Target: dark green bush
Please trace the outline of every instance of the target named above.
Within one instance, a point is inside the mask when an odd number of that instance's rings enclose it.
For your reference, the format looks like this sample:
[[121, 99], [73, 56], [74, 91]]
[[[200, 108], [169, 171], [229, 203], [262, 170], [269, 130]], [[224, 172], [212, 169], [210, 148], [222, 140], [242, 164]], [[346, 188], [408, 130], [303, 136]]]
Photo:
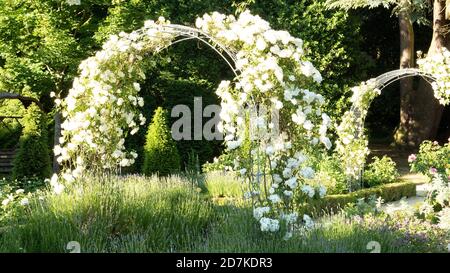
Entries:
[[12, 175], [14, 179], [20, 179], [26, 177], [31, 177], [46, 178], [50, 177], [51, 171], [51, 160], [48, 146], [47, 123], [45, 115], [35, 104], [31, 104], [28, 108], [22, 120], [24, 127], [20, 139], [18, 152], [13, 163], [13, 173]]
[[160, 107], [156, 109], [156, 110], [151, 123], [148, 129], [145, 148], [144, 146], [144, 156], [143, 173], [147, 175], [158, 174], [162, 176], [166, 176], [180, 171], [180, 157], [175, 142], [172, 138], [171, 132], [168, 125], [167, 116], [167, 111]]
[[363, 179], [366, 186], [371, 187], [377, 186], [383, 184], [391, 183], [397, 180], [399, 176], [396, 166], [396, 164], [390, 157], [384, 156], [380, 159], [379, 157], [373, 157], [374, 161], [368, 165], [367, 169], [364, 173]]

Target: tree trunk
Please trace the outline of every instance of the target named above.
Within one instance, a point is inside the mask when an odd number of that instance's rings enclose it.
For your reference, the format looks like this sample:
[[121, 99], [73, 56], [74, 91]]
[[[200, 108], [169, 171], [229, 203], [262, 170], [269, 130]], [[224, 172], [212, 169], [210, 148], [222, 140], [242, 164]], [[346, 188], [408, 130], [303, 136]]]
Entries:
[[[411, 102], [411, 106], [413, 111], [413, 126], [412, 131], [414, 135], [412, 144], [416, 146], [426, 139], [434, 139], [436, 136], [443, 111], [443, 107], [434, 96], [434, 92], [427, 80], [421, 79], [418, 89]], [[441, 48], [449, 46], [449, 36], [446, 32], [445, 27], [449, 22], [446, 18], [446, 0], [435, 0], [433, 10], [433, 35], [431, 44], [428, 52], [428, 56], [431, 56], [439, 52]]]
[[[408, 77], [400, 80], [400, 124], [395, 137], [397, 144], [404, 145], [408, 145], [410, 141], [411, 123], [411, 98], [413, 91], [413, 78]], [[414, 54], [414, 33], [412, 21], [410, 14], [403, 10], [399, 15], [400, 45], [400, 69], [415, 67]]]
[[[60, 144], [59, 139], [61, 136], [61, 120], [62, 118], [60, 113], [58, 112], [56, 112], [54, 116], [54, 121], [55, 125], [54, 132], [54, 146], [58, 145]], [[60, 166], [58, 162], [57, 163], [57, 158], [54, 154], [53, 156], [53, 173], [57, 174], [58, 172], [59, 174]]]

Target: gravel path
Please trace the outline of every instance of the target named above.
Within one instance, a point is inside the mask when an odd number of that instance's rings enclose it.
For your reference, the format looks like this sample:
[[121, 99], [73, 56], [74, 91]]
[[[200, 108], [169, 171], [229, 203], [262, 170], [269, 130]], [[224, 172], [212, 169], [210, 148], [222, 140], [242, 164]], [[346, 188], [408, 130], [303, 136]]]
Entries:
[[385, 212], [387, 213], [391, 213], [395, 212], [399, 210], [404, 210], [417, 208], [425, 199], [428, 192], [428, 189], [429, 185], [427, 184], [420, 184], [415, 187], [417, 188], [416, 189], [417, 195], [413, 197], [405, 198], [401, 200], [393, 202], [389, 202], [383, 205], [381, 209]]

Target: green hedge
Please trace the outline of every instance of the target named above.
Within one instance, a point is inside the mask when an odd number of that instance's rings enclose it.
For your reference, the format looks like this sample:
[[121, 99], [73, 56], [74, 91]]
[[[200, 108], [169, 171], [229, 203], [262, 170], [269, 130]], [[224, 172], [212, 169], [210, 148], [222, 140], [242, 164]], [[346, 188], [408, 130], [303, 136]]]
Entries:
[[14, 179], [18, 179], [26, 177], [31, 177], [46, 178], [50, 177], [51, 171], [51, 163], [50, 152], [48, 146], [47, 123], [46, 115], [40, 110], [40, 108], [33, 103], [28, 107], [27, 111], [22, 120], [24, 127], [20, 138], [18, 151], [13, 163], [13, 171], [12, 176]]
[[159, 106], [156, 110], [147, 132], [147, 137], [146, 144], [144, 148], [144, 157], [143, 174], [148, 175], [159, 174], [157, 175], [165, 176], [176, 173], [180, 171], [180, 157], [178, 153], [175, 141], [172, 139], [172, 135], [167, 121], [168, 112]]
[[398, 183], [393, 183], [371, 188], [359, 190], [348, 194], [330, 195], [327, 196], [323, 199], [313, 201], [303, 206], [298, 210], [302, 213], [311, 214], [317, 216], [323, 215], [325, 213], [329, 213], [336, 212], [347, 204], [357, 202], [358, 199], [363, 198], [368, 198], [374, 195], [382, 198], [386, 202], [396, 201], [401, 199], [404, 197], [409, 197], [416, 196], [416, 183], [410, 182], [400, 182]]

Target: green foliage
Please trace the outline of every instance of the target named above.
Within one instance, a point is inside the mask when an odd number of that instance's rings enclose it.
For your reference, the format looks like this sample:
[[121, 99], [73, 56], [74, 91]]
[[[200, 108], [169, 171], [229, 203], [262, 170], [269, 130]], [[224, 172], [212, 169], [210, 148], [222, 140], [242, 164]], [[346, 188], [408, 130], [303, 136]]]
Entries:
[[34, 103], [28, 107], [27, 112], [22, 120], [24, 127], [20, 139], [18, 152], [14, 160], [13, 174], [12, 175], [14, 179], [26, 177], [31, 177], [35, 176], [41, 178], [48, 178], [51, 173], [51, 165], [50, 154], [48, 146], [47, 125], [47, 120], [45, 115]]
[[28, 193], [26, 194], [24, 190], [20, 189], [16, 189], [12, 186], [8, 184], [4, 184], [6, 180], [0, 180], [0, 202], [1, 200], [0, 209], [0, 228], [6, 224], [10, 219], [14, 219], [22, 214], [25, 206], [29, 205], [29, 200], [30, 194]]
[[398, 170], [397, 172], [396, 164], [391, 158], [387, 156], [383, 156], [381, 159], [377, 157], [372, 158], [374, 161], [368, 165], [364, 173], [363, 179], [366, 186], [371, 187], [394, 182], [398, 179], [399, 175]]
[[210, 172], [205, 175], [205, 186], [209, 195], [214, 198], [228, 197], [235, 198], [242, 198], [244, 194], [243, 191], [243, 182], [241, 181], [235, 176], [230, 173], [218, 172]]
[[94, 0], [83, 0], [81, 6], [70, 6], [64, 1], [35, 0], [31, 1], [17, 0], [1, 0], [0, 9], [0, 90], [7, 90], [14, 93], [26, 93], [33, 96], [46, 98], [47, 106], [51, 106], [48, 95], [52, 91], [64, 93], [70, 87], [80, 61], [90, 55], [96, 46], [92, 37], [96, 30], [98, 22], [104, 15], [104, 6], [108, 1]]
[[340, 163], [340, 161], [335, 155], [324, 157], [319, 163], [317, 167], [317, 171], [312, 183], [313, 184], [324, 185], [327, 189], [327, 194], [340, 194], [344, 193], [348, 190], [347, 181], [348, 178], [345, 174]]
[[[0, 121], [0, 149], [10, 149], [16, 147], [21, 134], [22, 127], [20, 123], [15, 119], [4, 118], [3, 121]], [[15, 116], [22, 117], [26, 111], [22, 104], [19, 100], [0, 100], [0, 116]]]
[[0, 178], [0, 188], [5, 187], [9, 187], [14, 191], [22, 189], [27, 193], [30, 192], [34, 192], [38, 190], [43, 189], [46, 184], [44, 179], [36, 177], [29, 177], [31, 178], [16, 179], [4, 178]]
[[[158, 105], [170, 110], [176, 105], [183, 104], [188, 106], [193, 113], [194, 97], [202, 97], [204, 106], [211, 104], [218, 104], [219, 100], [214, 92], [221, 80], [232, 79], [233, 75], [232, 71], [216, 52], [207, 46], [196, 41], [188, 41], [172, 46], [160, 54], [145, 59], [147, 68], [147, 80], [142, 86], [142, 96], [145, 101], [144, 115], [149, 118]], [[108, 9], [108, 16], [100, 23], [98, 31], [95, 36], [96, 40], [101, 44], [111, 34], [115, 34], [121, 31], [131, 31], [142, 26], [145, 20], [154, 20], [162, 16], [177, 24], [194, 25], [196, 17], [208, 12], [219, 11], [227, 14], [232, 12], [229, 2], [221, 0], [205, 1], [193, 0], [171, 1], [149, 1], [137, 0], [115, 2]], [[189, 154], [192, 150], [198, 155], [200, 165], [214, 157], [219, 155], [222, 149], [219, 141], [194, 140], [196, 141], [181, 140], [176, 142], [183, 166], [189, 163]], [[127, 138], [127, 146], [137, 151], [139, 156], [135, 164], [136, 169], [130, 171], [139, 171], [142, 166], [143, 151], [141, 147], [145, 145], [145, 134], [140, 133]], [[170, 125], [177, 118], [170, 118]], [[203, 124], [209, 119], [204, 119]]]
[[189, 154], [188, 162], [185, 164], [184, 175], [191, 183], [193, 187], [197, 187], [201, 191], [205, 191], [203, 175], [201, 173], [198, 154], [194, 151], [192, 150]]
[[[47, 95], [51, 90], [64, 95], [70, 86], [80, 61], [91, 54], [111, 34], [116, 34], [122, 31], [130, 31], [142, 26], [144, 21], [164, 16], [174, 23], [192, 25], [196, 17], [208, 12], [216, 11], [230, 13], [248, 8], [266, 19], [278, 29], [288, 29], [294, 36], [301, 37], [307, 43], [308, 53], [325, 78], [322, 91], [329, 99], [328, 110], [337, 118], [347, 105], [348, 90], [344, 87], [365, 78], [366, 64], [370, 63], [360, 48], [362, 38], [359, 32], [360, 18], [341, 11], [327, 11], [323, 1], [301, 0], [263, 2], [253, 1], [226, 1], [222, 0], [206, 1], [194, 0], [146, 1], [142, 0], [126, 1], [85, 0], [78, 6], [70, 6], [61, 1], [34, 0], [27, 5], [22, 5], [23, 0], [4, 1], [4, 5], [0, 5], [0, 88], [19, 93], [31, 93], [41, 98], [47, 107], [52, 104]], [[143, 86], [143, 94], [148, 118], [158, 105], [168, 109], [178, 104], [187, 104], [192, 110], [193, 96], [202, 96], [204, 105], [218, 102], [217, 96], [213, 93], [221, 79], [232, 79], [233, 74], [222, 59], [211, 49], [197, 42], [186, 42], [170, 48], [160, 55], [146, 58], [148, 69], [148, 80]], [[189, 152], [193, 149], [199, 156], [200, 165], [221, 153], [222, 148], [219, 141], [178, 141], [177, 145], [182, 161], [187, 163]], [[145, 132], [128, 137], [126, 145], [139, 153], [134, 172], [142, 168], [143, 148], [145, 141]]]
[[223, 172], [231, 170], [233, 165], [234, 157], [232, 154], [228, 153], [224, 153], [220, 155], [220, 156], [213, 159], [212, 162], [206, 162], [202, 167], [203, 172], [207, 172], [205, 173], [219, 171]]
[[377, 7], [382, 6], [385, 8], [389, 8], [390, 6], [400, 1], [396, 0], [327, 0], [326, 5], [330, 8], [339, 8], [347, 10], [361, 8], [373, 8]]
[[350, 203], [344, 206], [343, 212], [347, 217], [360, 216], [364, 216], [368, 214], [376, 214], [380, 212], [379, 209], [383, 201], [380, 197], [376, 198], [375, 196], [372, 196], [368, 198], [362, 198], [358, 199], [356, 203]]
[[416, 22], [420, 24], [428, 24], [429, 22], [427, 19], [427, 13], [430, 8], [430, 1], [426, 0], [362, 0], [327, 0], [326, 5], [330, 8], [340, 8], [346, 10], [362, 8], [366, 8], [373, 9], [377, 7], [389, 8], [393, 7], [392, 12], [397, 16], [401, 13], [406, 13], [411, 18], [412, 22]]
[[332, 216], [327, 216], [322, 219], [319, 227], [301, 234], [295, 234], [290, 240], [286, 241], [275, 236], [253, 231], [258, 227], [246, 219], [253, 217], [250, 211], [232, 207], [227, 207], [224, 213], [227, 213], [223, 220], [212, 227], [206, 242], [197, 247], [193, 252], [232, 253], [286, 253], [290, 252], [299, 253], [368, 253], [367, 245], [371, 240], [381, 243], [381, 253], [418, 252], [446, 252], [446, 242], [448, 238], [443, 231], [429, 226], [425, 229], [416, 228], [412, 225], [399, 225], [397, 218], [385, 216], [371, 216], [349, 219], [342, 215]]
[[147, 175], [158, 174], [162, 176], [166, 176], [180, 171], [180, 158], [174, 141], [171, 134], [167, 120], [167, 111], [160, 107], [155, 112], [152, 121], [148, 129], [146, 143], [144, 150], [145, 150], [144, 158], [143, 173]]
[[9, 126], [9, 124], [7, 124], [8, 128], [2, 127], [2, 124], [0, 124], [0, 149], [6, 149], [13, 148], [17, 145], [17, 141], [20, 137], [21, 133], [21, 128], [19, 124], [13, 123], [14, 125], [13, 126]]
[[418, 155], [411, 155], [410, 160], [411, 172], [418, 172], [428, 176], [433, 177], [435, 173], [445, 174], [450, 177], [450, 139], [449, 142], [442, 146], [441, 146], [436, 142], [428, 141], [424, 141], [420, 146]]

